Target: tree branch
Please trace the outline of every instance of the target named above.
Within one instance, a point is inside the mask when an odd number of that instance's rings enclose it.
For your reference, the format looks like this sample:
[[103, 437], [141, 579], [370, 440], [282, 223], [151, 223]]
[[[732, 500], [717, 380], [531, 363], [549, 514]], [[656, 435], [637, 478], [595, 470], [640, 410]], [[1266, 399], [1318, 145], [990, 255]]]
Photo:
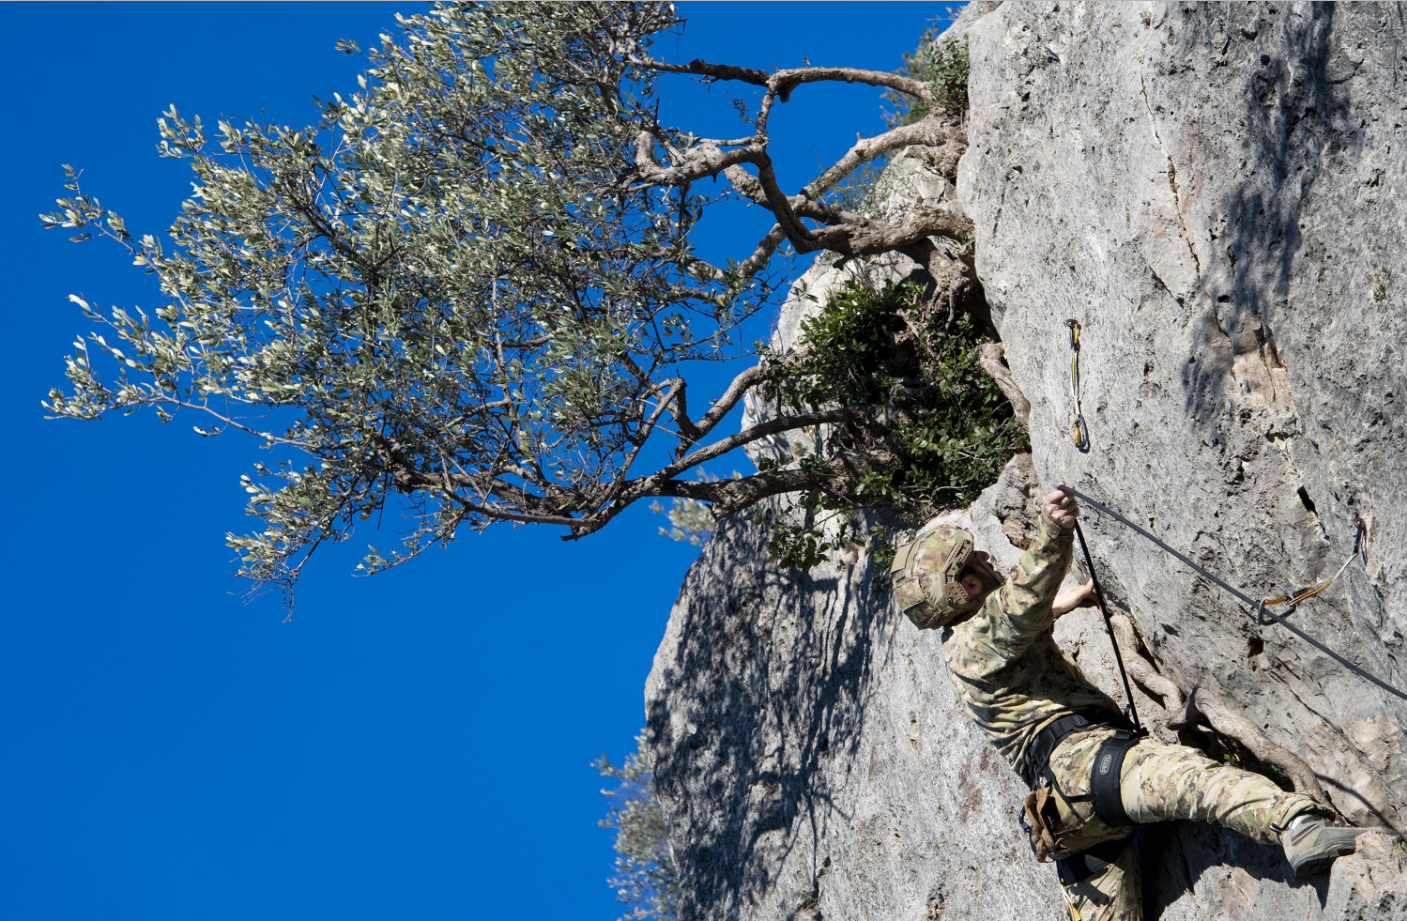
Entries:
[[734, 290], [740, 289], [743, 283], [749, 280], [762, 270], [786, 237], [779, 224], [774, 225], [757, 245], [752, 254], [736, 265], [731, 273], [717, 267], [706, 261], [691, 254], [685, 254], [677, 258], [679, 265], [688, 272], [711, 281], [722, 283], [731, 282]]
[[993, 379], [998, 388], [1011, 404], [1018, 420], [1024, 428], [1029, 429], [1030, 403], [1015, 381], [1011, 371], [1004, 361], [1004, 350], [1001, 342], [988, 342], [982, 346], [979, 355], [979, 362], [984, 371]]
[[763, 149], [756, 143], [730, 150], [723, 150], [712, 142], [704, 141], [679, 154], [679, 162], [669, 167], [662, 166], [655, 157], [656, 132], [647, 127], [639, 131], [636, 138], [636, 150], [634, 159], [635, 175], [626, 177], [628, 182], [637, 178], [649, 185], [679, 186], [718, 174], [731, 166], [746, 162], [756, 162]]
[[846, 484], [853, 484], [872, 469], [897, 467], [898, 457], [889, 454], [872, 452], [844, 451], [837, 454], [819, 466], [808, 469], [796, 467], [756, 474], [744, 478], [701, 482], [673, 480], [666, 482], [656, 495], [677, 498], [688, 498], [711, 503], [715, 519], [725, 518], [751, 506], [765, 498], [804, 490], [820, 486], [843, 491]]
[[667, 383], [673, 386], [672, 394], [667, 399], [672, 398], [672, 404], [671, 413], [678, 428], [680, 437], [682, 441], [679, 451], [684, 450], [684, 445], [695, 442], [705, 434], [697, 425], [690, 420], [687, 407], [687, 381], [683, 378], [676, 378]]
[[[611, 504], [578, 519], [565, 539], [579, 539], [602, 528], [632, 503], [647, 496], [669, 496], [682, 495], [679, 482], [673, 479], [679, 474], [749, 443], [771, 435], [808, 426], [841, 423], [874, 414], [878, 407], [865, 405], [837, 408], [770, 420], [712, 444], [675, 461], [651, 475], [628, 483]], [[804, 471], [808, 485], [816, 478], [813, 474]], [[730, 508], [719, 515], [730, 514], [738, 508]], [[851, 459], [865, 456], [852, 452]], [[778, 490], [784, 493], [800, 486]], [[727, 480], [717, 483], [733, 483], [742, 481]]]
[[873, 417], [882, 407], [871, 405], [841, 407], [768, 420], [696, 451], [666, 466], [651, 476], [635, 482], [642, 483], [653, 481], [657, 484], [737, 448], [767, 436], [815, 425], [835, 424], [865, 417]]
[[862, 84], [893, 89], [927, 102], [932, 102], [932, 93], [927, 84], [922, 81], [887, 72], [844, 67], [808, 67], [785, 69], [770, 73], [763, 70], [723, 64], [713, 64], [697, 58], [685, 64], [672, 64], [633, 55], [627, 59], [630, 64], [659, 72], [700, 76], [713, 80], [737, 81], [766, 88], [776, 93], [782, 102], [788, 101], [791, 92], [796, 86], [807, 83], [830, 81]]
[[886, 223], [863, 218], [857, 222], [822, 228], [815, 231], [813, 248], [824, 248], [848, 257], [880, 254], [903, 249], [934, 235], [960, 241], [972, 232], [971, 220], [946, 210], [927, 204], [916, 206], [901, 223]]
[[[862, 164], [890, 152], [912, 146], [950, 144], [964, 148], [962, 132], [936, 115], [859, 142], [837, 162], [795, 196], [787, 197], [779, 187], [766, 151], [726, 167], [722, 172], [738, 192], [750, 200], [771, 210], [777, 217], [779, 227], [800, 254], [825, 249], [848, 256], [871, 255], [908, 247], [933, 234], [960, 241], [972, 232], [970, 221], [943, 209], [920, 205], [901, 223], [875, 221], [858, 214], [837, 209], [818, 200], [842, 178]], [[799, 218], [809, 218], [831, 226], [814, 232], [801, 225]], [[745, 161], [758, 166], [758, 176], [753, 176], [741, 167]]]
[[1170, 715], [1180, 712], [1184, 704], [1184, 698], [1176, 683], [1158, 673], [1150, 662], [1142, 653], [1135, 629], [1127, 616], [1120, 614], [1110, 616], [1110, 623], [1121, 651], [1126, 667], [1137, 683], [1162, 698], [1164, 708]]
[[858, 140], [845, 155], [802, 190], [801, 195], [813, 199], [819, 198], [845, 176], [863, 164], [893, 151], [913, 146], [940, 147], [953, 142], [965, 151], [966, 145], [965, 133], [946, 119], [936, 115], [930, 115], [915, 123], [895, 128], [879, 135]]
[[818, 248], [814, 243], [816, 238], [800, 221], [791, 206], [791, 200], [781, 190], [769, 155], [763, 150], [759, 157], [751, 161], [757, 166], [758, 172], [757, 180], [765, 196], [765, 204], [777, 218], [778, 223], [799, 254], [813, 251]]
[[773, 366], [759, 365], [748, 368], [735, 377], [726, 390], [699, 421], [697, 428], [700, 437], [707, 435], [714, 427], [743, 397], [747, 391], [758, 384], [777, 379], [787, 374], [784, 365], [778, 364]]

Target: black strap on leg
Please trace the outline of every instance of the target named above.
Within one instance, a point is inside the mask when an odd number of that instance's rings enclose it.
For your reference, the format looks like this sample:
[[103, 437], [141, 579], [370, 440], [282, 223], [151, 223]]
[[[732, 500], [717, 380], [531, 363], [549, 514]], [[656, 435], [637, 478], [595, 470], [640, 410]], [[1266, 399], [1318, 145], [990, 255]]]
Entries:
[[1066, 736], [1097, 724], [1080, 713], [1070, 713], [1055, 720], [1043, 727], [1032, 739], [1028, 747], [1022, 777], [1029, 789], [1034, 789], [1054, 749]]
[[1096, 814], [1105, 824], [1114, 827], [1128, 827], [1135, 824], [1128, 816], [1122, 803], [1120, 777], [1123, 763], [1128, 750], [1140, 741], [1141, 735], [1125, 730], [1119, 730], [1102, 743], [1096, 754], [1090, 782], [1090, 790]]
[[1110, 711], [1090, 709], [1085, 711], [1069, 713], [1050, 722], [1037, 732], [1028, 745], [1026, 756], [1020, 773], [1028, 788], [1034, 790], [1039, 779], [1046, 771], [1050, 756], [1057, 745], [1072, 733], [1089, 728], [1112, 728], [1126, 730], [1133, 728], [1123, 717]]
[[1115, 863], [1131, 839], [1127, 836], [1115, 840], [1103, 842], [1080, 852], [1056, 861], [1057, 872], [1062, 886], [1067, 888], [1082, 882], [1101, 872], [1107, 864]]

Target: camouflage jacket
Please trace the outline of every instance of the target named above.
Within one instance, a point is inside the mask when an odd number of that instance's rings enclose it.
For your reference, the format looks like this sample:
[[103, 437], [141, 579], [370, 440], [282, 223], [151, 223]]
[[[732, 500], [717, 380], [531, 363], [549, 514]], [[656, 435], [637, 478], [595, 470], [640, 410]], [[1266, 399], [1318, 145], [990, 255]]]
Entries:
[[1071, 711], [1106, 710], [1116, 717], [1120, 710], [1108, 697], [1091, 686], [1061, 652], [1052, 637], [1053, 616], [1052, 603], [1070, 565], [1074, 532], [1062, 530], [1043, 513], [1037, 531], [1035, 546], [1025, 552], [1003, 586], [988, 595], [979, 611], [943, 629], [942, 638], [945, 659], [954, 688], [969, 715], [1011, 765], [1021, 772], [1031, 738], [1044, 724]]

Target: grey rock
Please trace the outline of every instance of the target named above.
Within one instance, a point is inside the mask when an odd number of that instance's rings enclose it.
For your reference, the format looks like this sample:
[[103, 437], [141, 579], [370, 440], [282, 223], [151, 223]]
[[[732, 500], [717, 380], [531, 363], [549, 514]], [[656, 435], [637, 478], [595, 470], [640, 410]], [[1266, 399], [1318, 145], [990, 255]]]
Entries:
[[766, 532], [737, 518], [717, 529], [684, 583], [647, 685], [648, 741], [659, 796], [669, 815], [682, 892], [681, 918], [889, 918], [926, 919], [1053, 918], [1062, 898], [1049, 869], [1035, 863], [1012, 812], [1023, 794], [1019, 781], [962, 715], [948, 686], [937, 635], [895, 622], [868, 554], [857, 548], [807, 573], [780, 571], [766, 560]]
[[[1031, 402], [1032, 456], [1016, 459], [970, 510], [956, 515], [1005, 566], [1014, 563], [1036, 496], [1065, 481], [1115, 507], [1254, 596], [1271, 596], [1331, 574], [1350, 550], [1357, 515], [1371, 523], [1370, 561], [1300, 608], [1293, 622], [1377, 675], [1404, 687], [1402, 632], [1407, 631], [1407, 543], [1403, 347], [1407, 326], [1407, 29], [1400, 4], [1009, 3], [964, 21], [972, 51], [970, 148], [960, 167], [957, 193], [909, 159], [893, 166], [882, 209], [921, 199], [964, 209], [977, 225], [977, 270], [999, 323], [1014, 379]], [[737, 519], [721, 525], [685, 581], [646, 687], [647, 743], [680, 871], [683, 919], [1056, 919], [1066, 916], [1053, 871], [1033, 860], [1015, 821], [1021, 783], [956, 709], [936, 636], [894, 618], [876, 562], [855, 545], [808, 573], [779, 571], [767, 561], [765, 529]], [[1363, 823], [1407, 824], [1407, 707], [1275, 626], [1260, 627], [1228, 598], [1114, 523], [1087, 513], [1085, 529], [1112, 607], [1130, 614], [1161, 669], [1185, 688], [1206, 685], [1312, 764], [1342, 812]], [[1407, 919], [1407, 858], [1395, 836], [1372, 832], [1319, 883], [1294, 883], [1277, 849], [1211, 827], [1170, 822], [1140, 832], [1148, 917], [1177, 921], [1295, 917], [1317, 921]], [[774, 346], [792, 347], [802, 318], [849, 272], [887, 280], [915, 267], [897, 261], [813, 267], [784, 309]], [[1056, 639], [1096, 685], [1123, 699], [1099, 614], [1086, 610], [1059, 622]], [[1083, 408], [1094, 444], [1083, 454], [1071, 443], [1067, 316], [1083, 323]], [[1157, 702], [1137, 693], [1138, 709], [1169, 739]]]
[[[1407, 203], [1400, 178], [1407, 174], [1402, 8], [1375, 4], [1018, 4], [1006, 4], [972, 30], [972, 143], [958, 176], [962, 200], [978, 229], [978, 271], [1001, 327], [1012, 374], [1030, 401], [1033, 456], [1042, 482], [1067, 481], [1130, 516], [1253, 597], [1270, 597], [1332, 574], [1351, 550], [1357, 516], [1372, 523], [1369, 566], [1351, 565], [1330, 592], [1301, 606], [1294, 623], [1376, 675], [1407, 688], [1400, 636], [1407, 625], [1404, 415], [1393, 410], [1407, 386], [1398, 357], [1407, 334], [1407, 293], [1383, 280], [1407, 278]], [[1090, 540], [1112, 585], [1158, 658], [1184, 687], [1210, 686], [1312, 765], [1345, 815], [1404, 829], [1407, 782], [1402, 736], [1407, 707], [1277, 626], [1259, 627], [1236, 603], [1119, 526], [1091, 515]], [[1093, 449], [1081, 454], [1068, 435], [1071, 407], [1066, 316], [1082, 321], [1082, 398]]]

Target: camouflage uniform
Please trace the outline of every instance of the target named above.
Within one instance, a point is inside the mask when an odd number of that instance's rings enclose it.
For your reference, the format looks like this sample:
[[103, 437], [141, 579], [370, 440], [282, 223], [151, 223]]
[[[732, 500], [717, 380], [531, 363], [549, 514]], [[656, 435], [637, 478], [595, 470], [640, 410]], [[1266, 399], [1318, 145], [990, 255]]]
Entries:
[[[1215, 762], [1193, 747], [1165, 744], [1146, 737], [1127, 752], [1120, 775], [1121, 799], [1129, 819], [1139, 824], [1178, 819], [1190, 819], [1223, 825], [1265, 844], [1279, 844], [1279, 832], [1296, 816], [1307, 811], [1324, 812], [1309, 796], [1285, 792], [1266, 777]], [[1048, 765], [1055, 782], [1055, 799], [1062, 829], [1071, 829], [1070, 847], [1078, 850], [1129, 835], [1124, 848], [1112, 862], [1091, 860], [1092, 877], [1064, 887], [1074, 917], [1084, 921], [1139, 921], [1141, 917], [1141, 886], [1130, 829], [1111, 828], [1096, 816], [1091, 802], [1068, 802], [1088, 793], [1094, 760], [1101, 744], [1115, 732], [1107, 728], [1095, 728], [1067, 736], [1053, 751]]]
[[[1042, 514], [1034, 544], [1022, 557], [1004, 585], [986, 595], [977, 611], [944, 627], [943, 648], [951, 682], [971, 718], [1019, 774], [1035, 734], [1048, 723], [1074, 712], [1105, 711], [1112, 722], [1120, 710], [1108, 697], [1092, 687], [1061, 652], [1052, 637], [1054, 599], [1070, 565], [1073, 535]], [[1185, 818], [1218, 823], [1264, 843], [1279, 843], [1279, 830], [1300, 813], [1323, 810], [1308, 796], [1286, 793], [1262, 776], [1214, 762], [1196, 749], [1144, 739], [1127, 751], [1121, 773], [1121, 799], [1129, 819], [1138, 824]], [[1095, 815], [1091, 801], [1070, 802], [1088, 793], [1096, 751], [1115, 731], [1104, 725], [1067, 735], [1053, 750], [1048, 763], [1063, 838], [1073, 852], [1128, 838], [1118, 857], [1101, 849], [1110, 860], [1087, 859], [1094, 875], [1065, 887], [1072, 915], [1082, 921], [1137, 921], [1141, 916], [1141, 886], [1129, 828], [1112, 828]]]

